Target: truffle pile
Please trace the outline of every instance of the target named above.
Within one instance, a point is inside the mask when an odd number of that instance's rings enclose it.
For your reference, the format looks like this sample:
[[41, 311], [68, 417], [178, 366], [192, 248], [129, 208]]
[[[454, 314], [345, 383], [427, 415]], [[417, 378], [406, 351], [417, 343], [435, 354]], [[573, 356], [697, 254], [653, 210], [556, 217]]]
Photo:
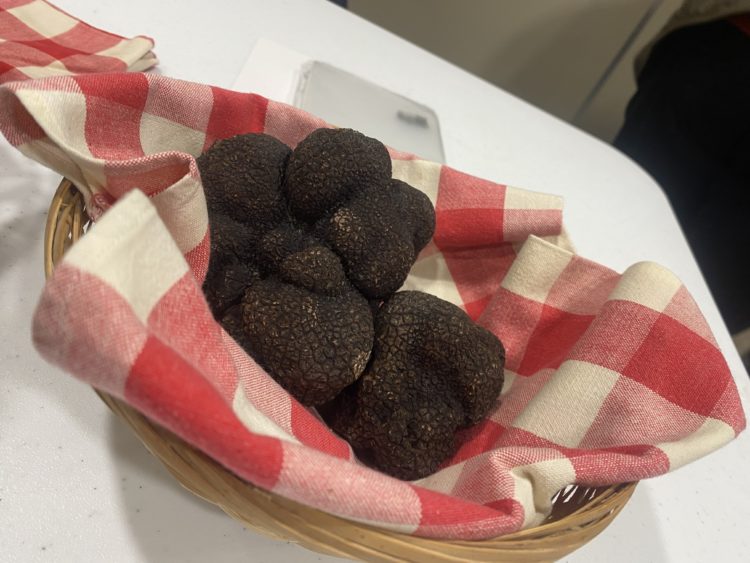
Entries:
[[391, 161], [385, 147], [378, 141], [348, 129], [318, 129], [301, 142], [294, 151], [270, 135], [248, 134], [219, 141], [197, 159], [209, 209], [211, 255], [204, 291], [214, 315], [234, 339], [302, 404], [318, 408], [331, 427], [349, 441], [362, 460], [398, 478], [415, 479], [431, 474], [453, 452], [456, 431], [480, 421], [495, 404], [503, 384], [504, 349], [495, 336], [472, 322], [460, 308], [422, 292], [406, 291], [397, 293], [420, 251], [432, 237], [436, 213], [426, 195], [407, 184], [391, 178]]

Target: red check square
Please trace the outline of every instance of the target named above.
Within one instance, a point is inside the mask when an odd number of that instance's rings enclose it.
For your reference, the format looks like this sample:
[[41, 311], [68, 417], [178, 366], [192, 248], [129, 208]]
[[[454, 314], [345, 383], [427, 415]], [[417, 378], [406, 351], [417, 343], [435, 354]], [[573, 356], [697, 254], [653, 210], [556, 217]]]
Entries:
[[43, 67], [55, 62], [56, 58], [44, 52], [29, 46], [20, 43], [8, 42], [0, 42], [0, 59], [5, 64], [15, 67], [19, 67], [38, 66]]
[[[81, 90], [88, 98], [98, 98], [107, 103], [103, 108], [111, 107], [115, 104], [136, 110], [139, 114], [144, 110], [149, 92], [149, 83], [146, 75], [139, 73], [128, 73], [113, 77], [109, 80], [93, 80], [91, 76], [74, 77]], [[113, 87], [113, 83], [117, 83], [117, 87]], [[136, 125], [141, 122], [138, 118]]]
[[580, 449], [566, 452], [576, 472], [576, 482], [591, 486], [600, 486], [609, 483], [601, 475], [606, 475], [619, 482], [639, 480], [655, 473], [659, 474], [666, 473], [671, 465], [668, 456], [661, 450], [655, 446], [638, 444], [640, 445], [623, 446], [601, 449]]
[[557, 368], [567, 356], [569, 352], [590, 325], [594, 317], [590, 315], [579, 315], [562, 311], [548, 305], [544, 305], [539, 320], [530, 337], [523, 360], [518, 370], [519, 375], [532, 375], [544, 368]]
[[123, 166], [116, 162], [105, 162], [104, 171], [107, 178], [107, 184], [109, 192], [119, 198], [132, 189], [139, 189], [148, 195], [153, 196], [167, 188], [188, 174], [189, 170], [184, 160], [178, 157], [173, 157], [173, 162], [169, 162], [158, 168], [152, 167], [139, 172], [136, 165]]
[[213, 104], [206, 130], [206, 147], [211, 146], [214, 141], [240, 134], [258, 132], [263, 132], [268, 100], [259, 96], [234, 92], [212, 86]]
[[143, 74], [131, 74], [118, 75], [116, 79], [121, 86], [113, 89], [107, 81], [95, 81], [86, 76], [75, 79], [86, 98], [86, 116], [85, 129], [86, 141], [93, 156], [106, 159], [119, 160], [125, 158], [132, 158], [143, 155], [140, 136], [140, 125], [142, 113], [148, 96], [148, 82]]
[[99, 52], [114, 46], [121, 42], [123, 38], [92, 27], [79, 21], [74, 27], [67, 31], [54, 37], [54, 42], [61, 46], [66, 47], [78, 48], [84, 45], [88, 52], [93, 53]]
[[438, 207], [436, 211], [436, 227], [434, 237], [435, 242], [439, 248], [479, 247], [483, 246], [498, 245], [504, 243], [503, 232], [503, 209], [454, 209], [442, 210]]
[[[731, 375], [720, 351], [711, 344], [680, 323], [666, 315], [660, 315], [652, 327], [648, 335], [622, 373], [648, 387], [666, 399], [686, 409], [705, 416], [709, 416], [731, 380]], [[685, 381], [684, 373], [693, 373], [697, 371], [706, 375], [699, 380]]]
[[457, 436], [457, 440], [460, 444], [459, 449], [449, 461], [443, 465], [452, 465], [474, 457], [491, 449], [505, 430], [504, 427], [488, 418], [481, 423], [462, 432]]
[[27, 46], [38, 50], [49, 55], [55, 59], [63, 59], [73, 55], [82, 54], [82, 51], [66, 46], [62, 45], [51, 39], [40, 39], [36, 40], [30, 40], [19, 42]]
[[442, 253], [466, 309], [467, 313], [475, 320], [480, 316], [496, 292], [516, 256], [516, 252], [510, 244], [503, 245], [468, 249], [447, 249]]
[[460, 172], [444, 165], [441, 171], [436, 208], [441, 211], [445, 210], [468, 209], [503, 209], [505, 200], [506, 186], [485, 180]]
[[100, 72], [105, 73], [120, 72], [124, 73], [128, 68], [125, 62], [115, 57], [103, 56], [92, 54], [75, 54], [60, 60], [71, 73], [91, 73]]

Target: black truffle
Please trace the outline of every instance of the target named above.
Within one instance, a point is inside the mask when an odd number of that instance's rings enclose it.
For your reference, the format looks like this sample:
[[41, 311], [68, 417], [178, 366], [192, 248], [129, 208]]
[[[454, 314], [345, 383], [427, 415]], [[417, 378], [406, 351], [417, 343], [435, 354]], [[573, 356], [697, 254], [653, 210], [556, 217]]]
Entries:
[[227, 309], [234, 305], [239, 304], [245, 292], [246, 288], [260, 278], [259, 272], [252, 264], [231, 259], [210, 269], [203, 288], [206, 299], [215, 317], [221, 319]]
[[245, 134], [218, 141], [197, 159], [209, 209], [224, 214], [264, 232], [288, 217], [281, 189], [285, 170], [291, 152], [290, 148], [272, 136], [261, 134]]
[[247, 225], [219, 212], [210, 212], [209, 217], [209, 223], [211, 246], [211, 259], [214, 263], [209, 265], [209, 270], [222, 265], [229, 261], [235, 261], [250, 262], [254, 260], [256, 246], [259, 239], [259, 234]]
[[382, 305], [375, 317], [375, 341], [370, 364], [356, 383], [323, 409], [324, 416], [332, 428], [348, 440], [362, 460], [395, 477], [411, 480], [430, 475], [454, 451], [456, 430], [476, 423], [486, 416], [497, 400], [503, 385], [504, 348], [492, 333], [473, 323], [461, 309], [436, 297], [421, 292], [405, 291], [394, 295]]
[[391, 178], [391, 161], [385, 146], [378, 141], [351, 129], [317, 129], [300, 142], [289, 159], [284, 189], [290, 209], [297, 218], [312, 223], [360, 189], [373, 186], [381, 186]]
[[329, 295], [315, 293], [305, 288], [270, 277], [249, 286], [243, 300], [243, 321], [245, 333], [255, 354], [254, 358], [270, 372], [275, 379], [302, 403], [309, 406], [316, 406], [331, 400], [344, 388], [356, 380], [364, 369], [370, 356], [373, 340], [372, 316], [367, 301], [349, 286], [337, 294]]
[[390, 180], [381, 186], [363, 188], [317, 224], [316, 232], [341, 258], [349, 279], [369, 299], [382, 299], [399, 289], [404, 282], [418, 254], [431, 238], [435, 227], [435, 213], [429, 198], [422, 192], [399, 180]]
[[211, 259], [204, 289], [213, 311], [229, 334], [299, 401], [308, 406], [324, 406], [333, 427], [350, 441], [361, 458], [396, 477], [412, 479], [431, 473], [453, 450], [456, 430], [479, 420], [493, 406], [502, 385], [503, 348], [492, 334], [474, 325], [461, 310], [427, 294], [408, 292], [392, 295], [403, 283], [419, 252], [433, 236], [436, 215], [428, 197], [407, 184], [391, 178], [391, 161], [384, 145], [355, 131], [322, 129], [311, 133], [294, 151], [267, 135], [243, 135], [219, 142], [197, 160], [207, 197], [211, 235]]
[[240, 299], [242, 289], [240, 279], [244, 270], [248, 275], [245, 287], [257, 278], [255, 257], [257, 244], [265, 232], [289, 217], [281, 191], [284, 170], [292, 150], [275, 138], [262, 134], [246, 134], [218, 141], [197, 159], [208, 207], [211, 248], [208, 272], [203, 288], [213, 312], [219, 319], [228, 306]]
[[327, 246], [308, 232], [309, 228], [294, 225], [281, 190], [290, 149], [270, 136], [248, 134], [218, 142], [197, 160], [207, 198], [211, 235], [211, 257], [204, 290], [215, 317], [219, 319], [227, 332], [303, 403], [312, 405], [327, 401], [356, 378], [364, 368], [372, 347], [372, 315], [367, 301], [351, 286], [338, 256]]

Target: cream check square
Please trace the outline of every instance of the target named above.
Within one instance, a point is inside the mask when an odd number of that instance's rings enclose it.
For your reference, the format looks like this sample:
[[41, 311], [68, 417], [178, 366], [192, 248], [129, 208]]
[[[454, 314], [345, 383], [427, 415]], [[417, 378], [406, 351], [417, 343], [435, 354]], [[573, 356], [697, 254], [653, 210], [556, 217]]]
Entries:
[[596, 365], [574, 360], [568, 360], [562, 364], [549, 381], [529, 403], [513, 423], [513, 426], [525, 430], [553, 443], [568, 447], [577, 447], [586, 435], [597, 416], [601, 407], [620, 376], [617, 372]]
[[663, 451], [669, 459], [670, 465], [669, 470], [672, 471], [725, 445], [735, 437], [735, 432], [728, 424], [716, 419], [708, 418], [699, 429], [688, 436], [676, 442], [658, 443], [657, 447]]
[[427, 477], [413, 482], [416, 484], [444, 494], [451, 494], [462, 475], [466, 462], [464, 461], [442, 469]]
[[48, 38], [51, 38], [64, 33], [76, 26], [78, 22], [66, 14], [41, 0], [7, 10], [7, 11], [36, 32]]
[[27, 76], [34, 79], [38, 78], [42, 78], [50, 76], [58, 76], [71, 74], [70, 72], [61, 61], [57, 60], [45, 66], [28, 66], [18, 67], [18, 70], [22, 72]]
[[[93, 156], [86, 141], [86, 98], [83, 93], [45, 90], [43, 91], [22, 89], [16, 94], [29, 112], [37, 120], [45, 123], [48, 136], [57, 144], [72, 150], [81, 155], [89, 157]], [[66, 111], [60, 111], [62, 107]]]
[[415, 263], [401, 289], [423, 291], [429, 293], [456, 305], [462, 306], [463, 302], [442, 253], [435, 253], [424, 258]]
[[[163, 224], [159, 219], [155, 208], [140, 190], [134, 190], [121, 199], [111, 212], [104, 214], [92, 229], [90, 234], [73, 246], [66, 256], [67, 263], [100, 278], [111, 286], [130, 304], [139, 320], [145, 324], [154, 306], [164, 295], [189, 269], [182, 255], [173, 248], [174, 240]], [[141, 272], [160, 272], [160, 275], [133, 276], [134, 269]]]
[[517, 374], [511, 371], [506, 369], [504, 372], [504, 382], [503, 387], [501, 392], [501, 396], [507, 394], [511, 389], [518, 376]]
[[526, 242], [522, 247], [501, 285], [509, 291], [540, 303], [544, 303], [551, 288], [574, 256], [569, 252], [532, 236]]
[[[206, 207], [205, 197], [201, 186], [196, 178], [188, 175], [151, 198], [151, 202], [159, 211], [165, 225], [177, 243], [181, 253], [185, 254], [197, 246], [204, 238], [208, 229], [208, 218], [205, 211]], [[180, 209], [181, 213], [168, 213], [172, 209]]]
[[576, 473], [572, 463], [568, 458], [562, 457], [556, 459], [550, 459], [526, 465], [518, 466], [511, 469], [510, 473], [514, 480], [515, 490], [514, 498], [520, 502], [524, 509], [524, 527], [538, 525], [548, 515], [551, 508], [551, 498], [559, 490], [566, 485], [575, 482]]
[[140, 128], [140, 134], [141, 144], [145, 154], [152, 154], [164, 151], [164, 147], [171, 147], [176, 150], [198, 156], [202, 151], [205, 140], [205, 133], [180, 124], [174, 121], [153, 115], [145, 112], [141, 117]]
[[286, 432], [273, 421], [260, 411], [246, 396], [242, 385], [239, 385], [235, 392], [232, 404], [232, 410], [243, 425], [250, 431], [261, 435], [273, 437], [286, 441], [298, 444], [301, 443], [294, 436]]
[[505, 209], [563, 209], [563, 201], [561, 197], [553, 195], [536, 192], [531, 192], [523, 189], [507, 186], [505, 194], [505, 198], [504, 205]]
[[90, 188], [99, 189], [104, 185], [103, 162], [99, 159], [87, 159], [84, 168], [71, 160], [70, 156], [48, 138], [43, 138], [30, 141], [17, 146], [20, 152], [59, 172], [63, 176], [74, 182], [82, 191]]
[[610, 296], [611, 300], [619, 299], [635, 302], [659, 312], [663, 312], [681, 286], [681, 282], [670, 272], [661, 266], [651, 262], [642, 262], [633, 265], [626, 270]]
[[429, 161], [413, 160], [392, 160], [393, 173], [392, 174], [393, 178], [403, 181], [411, 185], [426, 194], [435, 207], [437, 203], [438, 191], [440, 181], [441, 165]]
[[112, 46], [97, 53], [96, 54], [100, 56], [107, 56], [117, 58], [126, 62], [132, 59], [134, 52], [141, 52], [144, 54], [148, 52], [152, 47], [152, 43], [148, 40], [142, 37], [136, 37], [129, 39], [124, 39]]

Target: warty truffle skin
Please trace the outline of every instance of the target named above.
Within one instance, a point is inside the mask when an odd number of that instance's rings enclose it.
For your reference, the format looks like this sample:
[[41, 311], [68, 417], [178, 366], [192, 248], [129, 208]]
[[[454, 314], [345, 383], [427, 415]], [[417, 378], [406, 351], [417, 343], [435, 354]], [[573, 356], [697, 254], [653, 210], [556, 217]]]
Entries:
[[268, 135], [248, 134], [217, 142], [198, 159], [208, 205], [211, 234], [211, 259], [203, 290], [213, 313], [232, 337], [304, 404], [313, 405], [327, 401], [357, 378], [365, 366], [372, 348], [372, 315], [368, 302], [351, 286], [338, 256], [321, 241], [310, 234], [308, 226], [294, 224], [281, 189], [290, 149]]
[[414, 291], [403, 291], [395, 294], [382, 305], [375, 316], [375, 339], [371, 361], [359, 380], [323, 409], [324, 416], [333, 429], [349, 441], [360, 458], [383, 472], [405, 480], [419, 479], [432, 473], [455, 451], [455, 434], [458, 429], [477, 423], [487, 415], [497, 400], [503, 385], [504, 348], [492, 333], [473, 323], [461, 309], [432, 295]]
[[357, 379], [367, 364], [373, 344], [373, 327], [372, 316], [368, 302], [351, 288], [333, 296], [314, 293], [303, 287], [284, 282], [274, 277], [269, 277], [254, 284], [247, 289], [242, 304], [243, 326], [256, 360], [268, 370], [280, 384], [306, 406], [316, 406], [330, 401], [343, 389]]
[[240, 303], [246, 288], [260, 278], [258, 271], [253, 265], [235, 260], [229, 259], [220, 264], [215, 264], [213, 269], [209, 269], [203, 289], [207, 301], [215, 318], [221, 319], [227, 309]]
[[289, 216], [281, 189], [287, 164], [292, 150], [276, 138], [265, 134], [245, 134], [218, 141], [207, 151], [197, 158], [197, 163], [205, 190], [208, 207], [214, 212], [221, 213], [245, 224], [260, 233], [265, 232]]
[[263, 237], [258, 246], [257, 256], [263, 275], [275, 275], [284, 281], [320, 294], [332, 296], [351, 289], [339, 257], [319, 240], [309, 235], [304, 229], [288, 223], [283, 223]]
[[357, 192], [346, 202], [318, 222], [315, 233], [328, 243], [340, 257], [351, 282], [369, 299], [383, 299], [399, 289], [404, 282], [419, 253], [433, 236], [435, 225], [435, 213], [431, 201], [424, 193], [399, 180], [390, 180], [382, 186], [364, 188]]
[[311, 224], [359, 189], [371, 186], [381, 186], [390, 179], [392, 172], [390, 157], [383, 143], [350, 129], [317, 129], [300, 142], [289, 159], [284, 186], [284, 190], [292, 215]]
[[289, 219], [281, 189], [286, 164], [291, 153], [291, 149], [273, 137], [263, 134], [247, 134], [217, 141], [196, 160], [200, 172], [208, 206], [211, 248], [208, 274], [203, 287], [214, 314], [220, 318], [227, 306], [238, 299], [228, 299], [229, 294], [235, 291], [240, 270], [238, 264], [243, 264], [254, 273], [247, 280], [247, 286], [258, 276], [255, 261], [256, 247], [261, 237], [269, 230], [281, 222]]
[[461, 309], [419, 291], [392, 295], [403, 284], [417, 256], [433, 235], [436, 215], [428, 196], [391, 176], [391, 160], [383, 144], [356, 131], [320, 129], [305, 138], [294, 151], [267, 135], [242, 135], [218, 142], [198, 160], [209, 207], [211, 234], [211, 261], [205, 287], [213, 312], [233, 338], [286, 389], [305, 406], [324, 407], [332, 427], [347, 439], [364, 461], [398, 478], [415, 479], [433, 472], [454, 450], [456, 430], [479, 421], [494, 404], [501, 389], [504, 353], [495, 336], [473, 324]]

